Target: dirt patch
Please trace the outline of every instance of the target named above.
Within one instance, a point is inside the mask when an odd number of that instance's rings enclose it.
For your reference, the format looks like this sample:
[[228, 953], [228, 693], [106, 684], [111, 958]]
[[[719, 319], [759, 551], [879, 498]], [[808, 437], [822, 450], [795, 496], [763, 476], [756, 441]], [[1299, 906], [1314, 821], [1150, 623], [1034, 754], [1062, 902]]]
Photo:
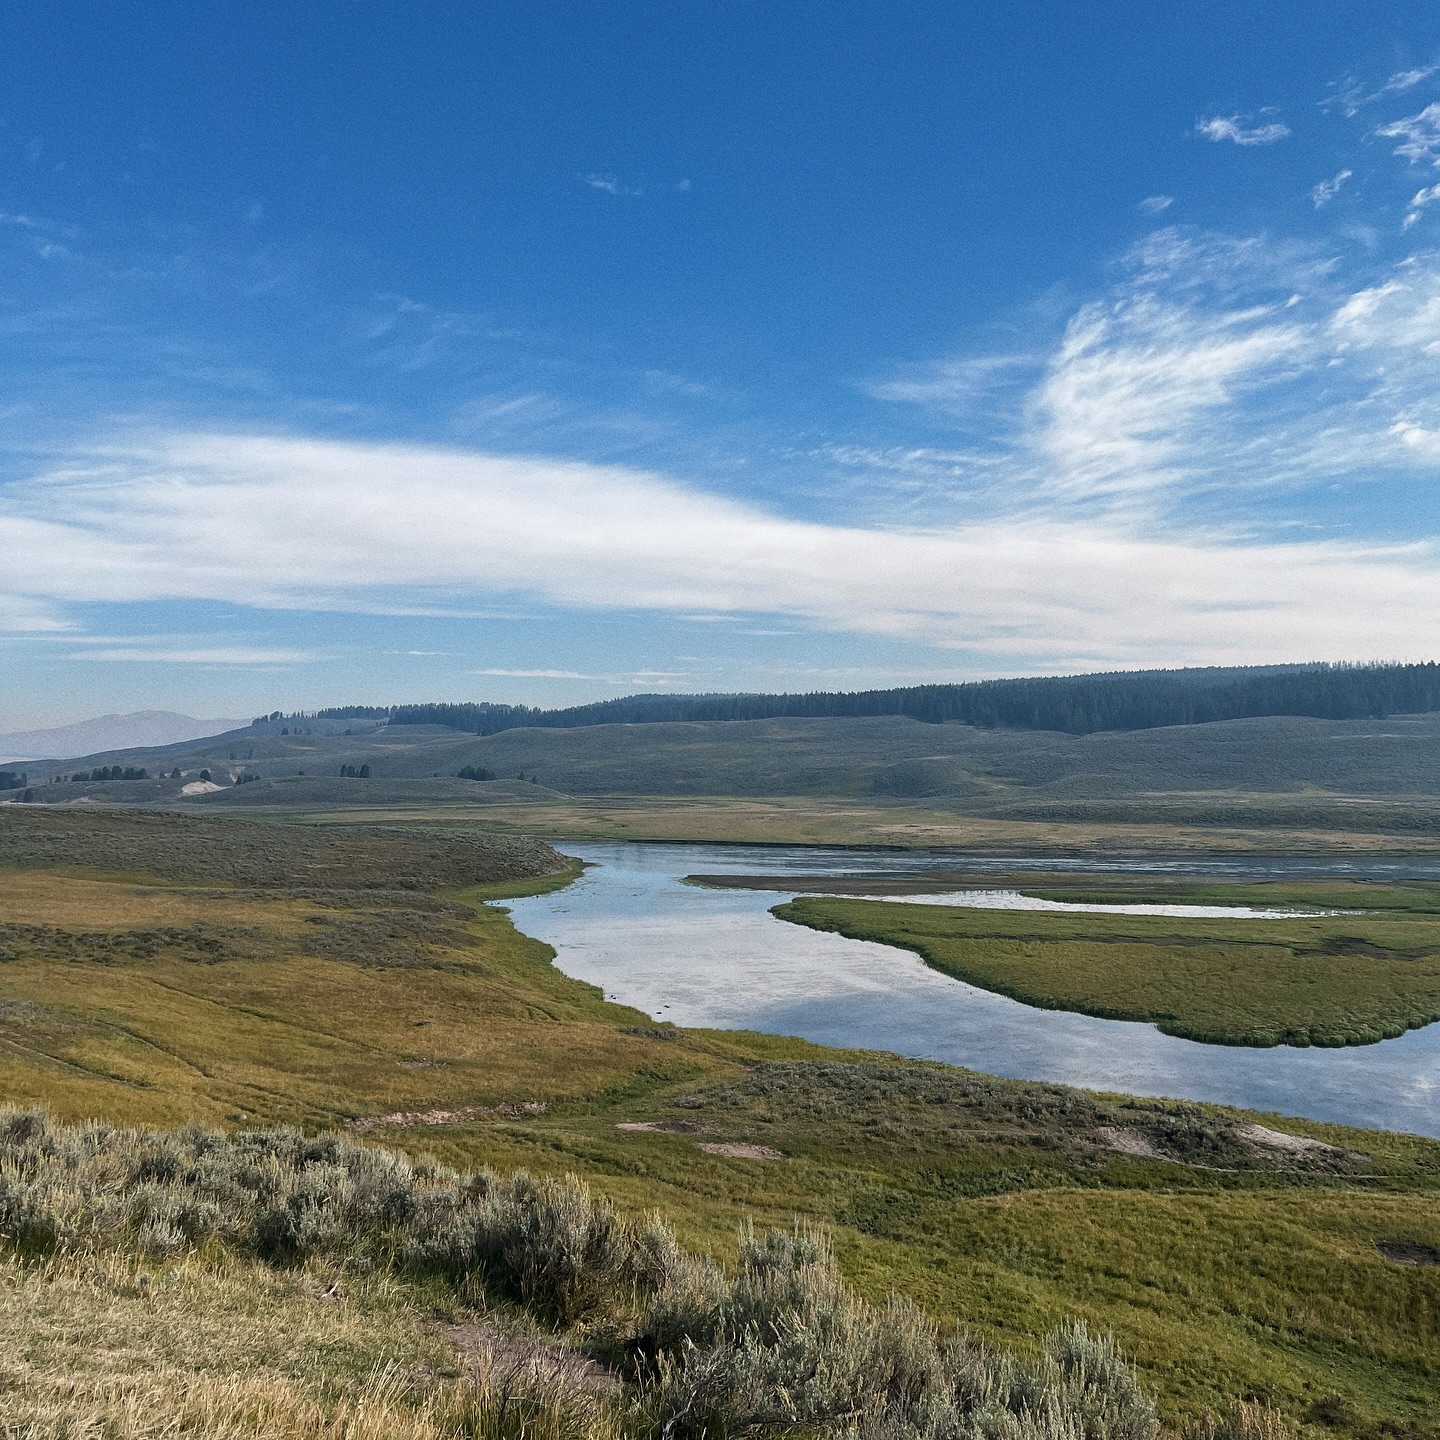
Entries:
[[1440, 1266], [1440, 1252], [1432, 1247], [1417, 1242], [1405, 1241], [1377, 1241], [1376, 1247], [1383, 1257], [1395, 1263], [1412, 1266]]
[[1246, 1123], [1236, 1127], [1236, 1133], [1238, 1137], [1252, 1144], [1291, 1155], [1302, 1156], [1332, 1155], [1337, 1157], [1348, 1153], [1338, 1148], [1312, 1138], [1293, 1135], [1277, 1131], [1255, 1123]]
[[614, 1128], [623, 1131], [634, 1132], [677, 1134], [692, 1134], [700, 1132], [701, 1127], [691, 1122], [682, 1120], [662, 1120], [658, 1121], [618, 1122]]
[[431, 1059], [419, 1059], [417, 1060], [403, 1060], [399, 1062], [400, 1068], [413, 1069], [431, 1069], [446, 1068], [446, 1061]]
[[1120, 1153], [1137, 1158], [1168, 1160], [1172, 1158], [1164, 1153], [1149, 1136], [1136, 1128], [1124, 1126], [1099, 1126], [1096, 1131], [1109, 1148]]
[[764, 1161], [777, 1161], [787, 1158], [782, 1152], [766, 1146], [734, 1142], [698, 1142], [698, 1148], [704, 1152], [718, 1157]]
[[543, 1115], [549, 1108], [544, 1102], [528, 1101], [514, 1104], [503, 1104], [495, 1107], [473, 1106], [450, 1108], [434, 1108], [423, 1111], [393, 1112], [385, 1115], [361, 1117], [347, 1122], [347, 1128], [358, 1133], [367, 1133], [377, 1129], [464, 1124], [482, 1118], [495, 1116], [506, 1118]]
[[437, 1327], [440, 1333], [455, 1347], [468, 1373], [485, 1377], [507, 1389], [517, 1384], [558, 1383], [563, 1390], [578, 1391], [599, 1398], [615, 1394], [622, 1388], [619, 1379], [604, 1367], [568, 1347], [508, 1331], [490, 1321], [483, 1320]]

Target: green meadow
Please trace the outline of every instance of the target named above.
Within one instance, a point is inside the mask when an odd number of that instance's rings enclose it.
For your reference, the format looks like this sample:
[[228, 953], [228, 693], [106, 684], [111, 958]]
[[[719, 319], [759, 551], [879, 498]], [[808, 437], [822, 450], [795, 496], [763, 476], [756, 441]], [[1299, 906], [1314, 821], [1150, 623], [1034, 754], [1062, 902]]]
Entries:
[[[1420, 1138], [1019, 1082], [759, 1034], [679, 1031], [612, 1003], [555, 970], [549, 948], [516, 932], [498, 897], [568, 880], [571, 871], [543, 845], [431, 826], [303, 825], [9, 807], [0, 817], [0, 1090], [11, 1104], [46, 1106], [54, 1122], [339, 1134], [460, 1171], [578, 1178], [620, 1217], [660, 1215], [687, 1254], [735, 1266], [743, 1227], [821, 1227], [858, 1305], [882, 1306], [895, 1295], [989, 1346], [1042, 1363], [1044, 1338], [1072, 1319], [1116, 1339], [1168, 1427], [1192, 1426], [1243, 1399], [1269, 1424], [1343, 1436], [1432, 1435], [1440, 1401], [1440, 1235], [1440, 1145]], [[611, 1330], [556, 1330], [498, 1294], [391, 1270], [353, 1270], [321, 1256], [293, 1263], [217, 1242], [156, 1259], [133, 1237], [105, 1248], [13, 1249], [0, 1269], [1, 1382], [56, 1434], [89, 1404], [114, 1434], [142, 1435], [147, 1404], [179, 1433], [326, 1435], [503, 1433], [456, 1420], [476, 1325], [517, 1325], [552, 1363], [613, 1363]], [[1420, 949], [1430, 919], [1397, 906], [1392, 919], [1364, 921], [1368, 945]], [[1284, 949], [1360, 932], [1355, 917], [1286, 923]], [[602, 1433], [595, 1415], [559, 1419], [530, 1396], [531, 1434]], [[1126, 951], [1102, 938], [1107, 918], [1092, 933], [1022, 943]], [[929, 911], [856, 902], [861, 911], [924, 925]], [[1245, 944], [1221, 927], [1205, 932], [1201, 955]], [[1392, 1003], [1399, 990], [1363, 992], [1378, 1025]], [[1133, 932], [1154, 953], [1171, 927]], [[281, 1418], [246, 1431], [234, 1416], [263, 1413]], [[998, 927], [1052, 918], [987, 914]]]

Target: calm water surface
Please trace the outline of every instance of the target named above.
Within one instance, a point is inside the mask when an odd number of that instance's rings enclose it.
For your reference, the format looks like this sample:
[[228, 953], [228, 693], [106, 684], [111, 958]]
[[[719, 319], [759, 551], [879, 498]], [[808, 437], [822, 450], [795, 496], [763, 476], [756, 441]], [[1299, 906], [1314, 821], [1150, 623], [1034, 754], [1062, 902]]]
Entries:
[[520, 929], [555, 946], [563, 972], [601, 987], [608, 997], [679, 1025], [760, 1030], [837, 1046], [876, 1049], [956, 1064], [1007, 1077], [1054, 1081], [1106, 1090], [1204, 1100], [1326, 1120], [1440, 1136], [1440, 1024], [1374, 1045], [1339, 1050], [1210, 1046], [1163, 1035], [1151, 1025], [1039, 1010], [943, 976], [906, 951], [786, 924], [767, 913], [783, 892], [706, 890], [679, 882], [689, 873], [833, 875], [842, 894], [845, 876], [964, 865], [967, 870], [1144, 873], [1251, 878], [1440, 876], [1440, 858], [1364, 860], [1184, 859], [1135, 862], [956, 857], [953, 853], [838, 851], [804, 848], [568, 842], [562, 847], [593, 866], [564, 891], [507, 902]]

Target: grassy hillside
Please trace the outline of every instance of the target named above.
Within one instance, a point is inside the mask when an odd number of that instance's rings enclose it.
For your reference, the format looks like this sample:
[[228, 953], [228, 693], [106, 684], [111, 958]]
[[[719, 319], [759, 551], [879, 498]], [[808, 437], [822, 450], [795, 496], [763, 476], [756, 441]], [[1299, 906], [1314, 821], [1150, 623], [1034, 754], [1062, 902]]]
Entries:
[[1032, 1005], [1117, 1019], [1154, 1022], [1165, 1033], [1214, 1044], [1336, 1046], [1373, 1043], [1440, 1020], [1440, 896], [1434, 887], [1324, 886], [1266, 887], [1268, 904], [1316, 904], [1315, 897], [1368, 907], [1360, 913], [1263, 921], [975, 909], [803, 896], [771, 912], [793, 923], [912, 950], [940, 972]]
[[[873, 1307], [844, 1283], [824, 1236], [806, 1227], [744, 1236], [733, 1271], [684, 1252], [663, 1222], [628, 1220], [581, 1183], [467, 1173], [330, 1138], [310, 1140], [294, 1131], [152, 1133], [98, 1126], [58, 1128], [37, 1112], [0, 1111], [0, 1161], [8, 1177], [0, 1214], [17, 1259], [0, 1263], [0, 1327], [20, 1342], [0, 1358], [11, 1434], [102, 1434], [133, 1440], [181, 1434], [404, 1440], [539, 1436], [582, 1440], [703, 1440], [703, 1436], [824, 1434], [980, 1440], [1159, 1440], [1157, 1409], [1112, 1341], [1073, 1321], [1054, 1329], [1034, 1357], [999, 1352], [962, 1331], [945, 1335], [916, 1307], [894, 1299]], [[1224, 1429], [1264, 1440], [1283, 1423], [1275, 1410], [1238, 1403]], [[188, 1252], [158, 1286], [135, 1262], [167, 1263]], [[1210, 1440], [1216, 1427], [1203, 1421], [1188, 1433]]]
[[[1392, 837], [1395, 846], [1440, 839], [1440, 715], [1369, 721], [1272, 718], [1088, 736], [926, 724], [900, 717], [598, 726], [575, 730], [514, 730], [483, 738], [431, 727], [392, 726], [357, 735], [236, 734], [196, 745], [95, 757], [47, 769], [45, 774], [80, 773], [115, 764], [142, 766], [165, 779], [31, 785], [32, 801], [307, 809], [389, 805], [504, 806], [572, 800], [794, 799], [913, 812], [920, 809], [1013, 826], [1163, 827], [1173, 831], [1335, 832]], [[204, 771], [220, 784], [215, 792], [182, 794]], [[501, 777], [488, 783], [456, 778], [467, 766]], [[368, 780], [341, 775], [368, 766]]]
[[[686, 1247], [733, 1261], [742, 1221], [788, 1228], [797, 1217], [832, 1228], [842, 1272], [874, 1304], [891, 1291], [1025, 1354], [1069, 1315], [1116, 1333], [1172, 1421], [1245, 1395], [1267, 1397], [1297, 1420], [1326, 1414], [1348, 1435], [1419, 1424], [1440, 1408], [1440, 1266], [1408, 1262], [1440, 1255], [1440, 1144], [1183, 1104], [1115, 1099], [755, 1035], [676, 1031], [616, 1005], [553, 969], [547, 948], [520, 935], [474, 882], [481, 853], [513, 858], [511, 847], [401, 827], [270, 826], [236, 819], [176, 817], [16, 808], [0, 817], [7, 869], [0, 891], [0, 1087], [12, 1101], [49, 1104], [58, 1119], [173, 1126], [196, 1120], [230, 1130], [287, 1123], [359, 1133], [463, 1169], [581, 1176], [629, 1216], [659, 1208]], [[35, 1335], [85, 1335], [71, 1308], [113, 1297], [121, 1315], [149, 1309], [133, 1343], [137, 1354], [175, 1358], [183, 1299], [214, 1279], [216, 1301], [185, 1353], [237, 1345], [301, 1405], [337, 1392], [378, 1344], [410, 1375], [444, 1365], [435, 1326], [470, 1323], [465, 1295], [408, 1292], [317, 1258], [292, 1283], [246, 1258], [199, 1252], [147, 1300], [136, 1260], [7, 1268], [9, 1315], [50, 1315]], [[255, 1285], [249, 1315], [273, 1317], [278, 1341], [235, 1330], [244, 1287]], [[538, 846], [519, 885], [559, 883]], [[172, 1392], [209, 1405], [204, 1376]], [[334, 1282], [355, 1301], [331, 1318]], [[303, 1303], [281, 1315], [282, 1291]]]

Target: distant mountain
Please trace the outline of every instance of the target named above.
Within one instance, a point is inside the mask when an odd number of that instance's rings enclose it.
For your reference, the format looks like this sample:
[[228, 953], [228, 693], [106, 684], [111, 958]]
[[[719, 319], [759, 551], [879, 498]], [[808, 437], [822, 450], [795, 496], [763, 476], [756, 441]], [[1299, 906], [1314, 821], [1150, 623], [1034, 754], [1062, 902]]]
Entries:
[[246, 720], [224, 718], [198, 719], [174, 712], [151, 710], [122, 715], [110, 714], [63, 727], [0, 734], [0, 763], [86, 755], [105, 751], [175, 744], [216, 735], [249, 724]]

